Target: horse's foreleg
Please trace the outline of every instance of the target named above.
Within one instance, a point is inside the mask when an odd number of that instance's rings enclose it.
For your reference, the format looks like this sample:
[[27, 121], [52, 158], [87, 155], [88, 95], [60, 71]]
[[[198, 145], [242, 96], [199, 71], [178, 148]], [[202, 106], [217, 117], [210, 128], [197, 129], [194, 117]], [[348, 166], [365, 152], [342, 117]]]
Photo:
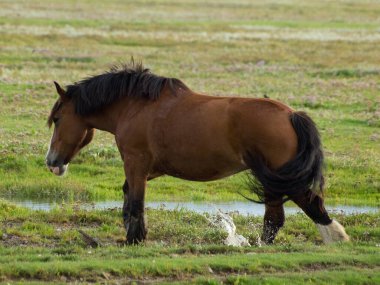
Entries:
[[317, 195], [313, 195], [311, 191], [304, 194], [300, 194], [291, 198], [305, 213], [308, 216], [315, 222], [322, 236], [324, 243], [329, 243], [337, 241], [348, 241], [349, 237], [346, 233], [344, 227], [336, 221], [331, 219], [328, 214], [324, 206], [323, 199]]
[[125, 169], [127, 180], [123, 187], [124, 193], [124, 197], [123, 216], [125, 227], [127, 231], [127, 244], [135, 244], [145, 240], [147, 232], [145, 224], [144, 215], [144, 203], [146, 180], [147, 176], [137, 167], [137, 163], [127, 163], [130, 165], [137, 168], [132, 169], [126, 168]]
[[265, 205], [264, 226], [263, 228], [262, 241], [267, 244], [272, 244], [279, 230], [284, 224], [285, 218], [283, 205], [282, 200], [276, 200], [268, 202]]
[[129, 218], [128, 222], [127, 239], [127, 244], [136, 244], [143, 241], [146, 237], [147, 231], [145, 224], [144, 215], [144, 202], [145, 201], [141, 200], [130, 201], [130, 207], [131, 209]]

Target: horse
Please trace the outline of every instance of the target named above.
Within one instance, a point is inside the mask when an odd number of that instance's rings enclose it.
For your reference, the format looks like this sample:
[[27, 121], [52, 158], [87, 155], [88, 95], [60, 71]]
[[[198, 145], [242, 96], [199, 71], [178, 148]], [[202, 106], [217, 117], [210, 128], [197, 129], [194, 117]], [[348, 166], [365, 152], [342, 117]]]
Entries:
[[124, 165], [125, 181], [123, 186], [124, 202], [122, 210], [124, 226], [126, 231], [126, 244], [135, 244], [146, 240], [147, 230], [144, 217], [145, 190], [147, 181], [165, 175], [193, 181], [209, 181], [223, 178], [248, 169], [254, 178], [249, 185], [265, 208], [262, 242], [271, 245], [285, 220], [283, 203], [288, 200], [294, 201], [319, 228], [324, 242], [348, 241], [349, 237], [341, 224], [330, 218], [324, 206], [323, 191], [324, 184], [323, 173], [324, 160], [320, 137], [315, 124], [306, 113], [294, 110], [280, 102], [266, 98], [217, 97], [194, 92], [179, 79], [156, 75], [139, 63], [132, 63], [112, 68], [105, 73], [87, 78], [70, 85], [64, 90], [58, 83], [54, 82], [58, 96], [48, 118], [48, 127], [55, 125], [46, 159], [47, 168], [57, 176], [65, 174], [69, 163], [80, 150], [91, 142], [95, 128], [113, 134]]

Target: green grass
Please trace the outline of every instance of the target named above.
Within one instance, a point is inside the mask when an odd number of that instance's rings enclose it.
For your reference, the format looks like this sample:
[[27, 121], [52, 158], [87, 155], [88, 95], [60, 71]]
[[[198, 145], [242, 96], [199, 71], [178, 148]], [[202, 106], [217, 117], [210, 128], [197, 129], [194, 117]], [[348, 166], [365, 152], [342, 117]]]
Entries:
[[[379, 50], [380, 4], [375, 1], [238, 1], [162, 0], [129, 2], [123, 1], [0, 1], [0, 196], [18, 200], [28, 199], [58, 203], [56, 209], [48, 213], [28, 210], [0, 201], [0, 283], [62, 284], [67, 282], [113, 284], [140, 281], [210, 284], [303, 284], [307, 283], [356, 284], [380, 284], [379, 236], [379, 213], [348, 216], [334, 215], [346, 228], [353, 241], [349, 244], [324, 246], [312, 222], [303, 215], [289, 216], [273, 247], [232, 248], [220, 245], [225, 234], [210, 226], [204, 217], [187, 211], [148, 210], [149, 237], [144, 246], [119, 247], [124, 235], [120, 210], [84, 211], [71, 206], [60, 206], [62, 201], [122, 200], [121, 187], [124, 181], [122, 164], [112, 136], [98, 131], [94, 140], [70, 165], [68, 175], [62, 178], [55, 177], [45, 168], [44, 159], [52, 131], [46, 127], [46, 119], [57, 96], [53, 84], [54, 79], [64, 85], [107, 70], [112, 64], [129, 61], [132, 55], [158, 74], [170, 77], [178, 77], [194, 90], [217, 96], [261, 97], [265, 94], [310, 114], [320, 129], [326, 157], [326, 203], [331, 204], [380, 205], [380, 109], [379, 92], [380, 54]], [[223, 201], [242, 200], [237, 191], [249, 194], [245, 182], [247, 176], [243, 173], [219, 181], [200, 183], [185, 181], [169, 177], [162, 177], [148, 182], [147, 201]], [[239, 231], [255, 245], [262, 226], [261, 218], [235, 215], [234, 220]], [[104, 246], [97, 249], [87, 248], [77, 230], [82, 229], [101, 240]]]
[[[374, 2], [307, 2], [266, 4], [252, 1], [230, 1], [216, 2], [182, 1], [178, 3], [165, 0], [138, 4], [113, 1], [96, 5], [85, 2], [77, 3], [74, 10], [71, 2], [57, 3], [27, 1], [20, 10], [17, 2], [3, 1], [0, 5], [2, 16], [0, 23], [0, 60], [0, 196], [18, 199], [51, 200], [57, 201], [119, 199], [124, 178], [120, 158], [111, 135], [98, 132], [94, 142], [71, 163], [68, 176], [61, 179], [51, 176], [43, 164], [51, 133], [46, 127], [45, 120], [56, 97], [52, 81], [68, 84], [90, 75], [102, 72], [114, 63], [128, 61], [131, 55], [141, 60], [157, 74], [180, 77], [194, 90], [214, 95], [260, 97], [265, 94], [288, 104], [294, 108], [309, 112], [320, 128], [327, 159], [327, 203], [333, 203], [378, 205], [380, 198], [379, 170], [380, 148], [378, 83], [380, 56], [376, 31], [380, 26], [378, 15], [380, 5]], [[197, 183], [165, 177], [149, 182], [147, 200], [193, 201], [225, 201], [242, 199], [236, 191], [248, 191], [243, 174], [215, 182]]]
[[[33, 211], [1, 201], [0, 206], [0, 275], [2, 280], [48, 282], [59, 281], [105, 282], [109, 279], [115, 281], [147, 280], [165, 282], [186, 282], [191, 281], [196, 283], [221, 282], [244, 284], [258, 280], [264, 283], [286, 280], [301, 283], [303, 279], [313, 283], [332, 281], [339, 282], [375, 283], [379, 279], [380, 259], [379, 252], [380, 222], [378, 214], [364, 214], [347, 216], [341, 215], [334, 215], [346, 228], [347, 232], [351, 237], [351, 243], [324, 246], [316, 228], [305, 216], [300, 214], [289, 216], [285, 225], [276, 239], [274, 246], [256, 246], [261, 229], [261, 217], [233, 215], [238, 233], [247, 237], [253, 246], [240, 248], [224, 246], [223, 241], [226, 234], [219, 229], [212, 227], [204, 216], [183, 210], [148, 210], [149, 232], [148, 238], [144, 245], [126, 247], [121, 245], [124, 239], [120, 210], [86, 211], [68, 207], [57, 208], [50, 212]], [[96, 249], [88, 247], [80, 237], [79, 228], [101, 241], [102, 246]]]
[[[334, 253], [330, 254], [323, 252], [308, 256], [308, 250], [294, 253], [282, 252], [282, 256], [279, 261], [272, 253], [258, 252], [251, 251], [247, 254], [236, 253], [218, 254], [213, 256], [190, 254], [183, 254], [179, 256], [156, 256], [149, 260], [145, 257], [126, 258], [129, 252], [119, 248], [111, 248], [106, 251], [102, 250], [95, 250], [76, 258], [75, 253], [66, 259], [49, 256], [43, 249], [37, 254], [42, 256], [39, 260], [32, 259], [31, 261], [25, 260], [12, 262], [2, 273], [14, 277], [30, 279], [52, 280], [64, 277], [73, 280], [81, 278], [87, 281], [101, 280], [105, 281], [104, 275], [109, 278], [129, 280], [148, 279], [164, 279], [174, 280], [179, 279], [183, 282], [187, 279], [191, 280], [193, 276], [207, 276], [211, 279], [223, 275], [219, 278], [224, 279], [225, 274], [230, 275], [227, 280], [229, 284], [242, 278], [239, 284], [244, 284], [244, 280], [256, 279], [279, 279], [285, 277], [292, 277], [301, 271], [313, 271], [308, 277], [298, 276], [301, 280], [309, 279], [331, 281], [371, 282], [376, 283], [380, 278], [379, 274], [373, 271], [378, 270], [379, 258], [370, 253], [363, 253], [359, 250], [357, 256], [352, 257], [349, 248], [342, 247], [337, 249], [333, 247]], [[103, 255], [112, 256], [112, 259], [104, 259]], [[11, 252], [17, 259], [17, 252]], [[32, 256], [35, 252], [27, 252]], [[244, 275], [253, 275], [251, 278]], [[18, 272], [13, 276], [12, 272]]]

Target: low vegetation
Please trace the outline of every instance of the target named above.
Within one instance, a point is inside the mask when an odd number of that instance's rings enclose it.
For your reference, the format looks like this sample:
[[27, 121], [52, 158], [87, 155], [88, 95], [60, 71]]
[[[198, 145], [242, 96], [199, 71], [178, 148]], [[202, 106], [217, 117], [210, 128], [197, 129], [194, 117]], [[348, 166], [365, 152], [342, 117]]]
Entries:
[[[83, 2], [74, 4], [70, 2], [51, 4], [47, 1], [39, 3], [3, 1], [0, 5], [2, 16], [0, 23], [0, 59], [0, 119], [1, 123], [0, 164], [0, 196], [21, 199], [84, 200], [120, 199], [123, 177], [119, 155], [111, 135], [99, 132], [95, 140], [71, 165], [69, 175], [62, 179], [53, 178], [44, 167], [44, 156], [47, 150], [51, 133], [46, 127], [45, 120], [56, 97], [52, 81], [56, 80], [64, 85], [103, 71], [113, 64], [128, 61], [132, 55], [158, 74], [177, 77], [183, 80], [194, 90], [214, 95], [259, 97], [268, 96], [310, 113], [317, 123], [321, 132], [327, 159], [327, 203], [364, 204], [378, 205], [380, 197], [378, 164], [380, 160], [379, 70], [380, 54], [376, 48], [379, 5], [372, 3], [313, 2], [292, 4], [280, 3], [275, 5], [241, 1], [216, 3], [185, 1], [180, 4], [168, 1], [150, 3], [131, 4], [109, 1], [105, 4], [93, 5]], [[192, 183], [166, 177], [149, 182], [147, 200], [215, 201], [242, 200], [236, 191], [247, 191], [244, 174], [220, 181], [208, 183]]]
[[[122, 164], [112, 136], [102, 132], [97, 133], [94, 142], [71, 163], [68, 175], [62, 178], [55, 177], [46, 169], [44, 160], [51, 134], [45, 122], [56, 97], [53, 80], [65, 85], [104, 71], [114, 64], [129, 61], [131, 56], [142, 61], [157, 74], [179, 78], [195, 91], [217, 96], [261, 97], [267, 96], [309, 113], [320, 129], [326, 157], [326, 200], [328, 204], [380, 205], [380, 100], [379, 94], [380, 54], [379, 49], [380, 5], [375, 1], [209, 1], [189, 0], [181, 1], [161, 0], [132, 2], [118, 1], [0, 1], [0, 196], [9, 200], [30, 200], [56, 202], [57, 207], [49, 212], [33, 211], [17, 207], [6, 201], [0, 201], [0, 283], [109, 283], [142, 282], [218, 284], [284, 284], [327, 283], [380, 284], [379, 233], [379, 214], [334, 215], [346, 228], [352, 239], [351, 243], [324, 246], [314, 226], [303, 214], [290, 216], [273, 246], [256, 246], [262, 223], [260, 217], [233, 215], [239, 233], [247, 237], [254, 246], [235, 249], [221, 245], [225, 233], [210, 226], [203, 216], [185, 211], [148, 210], [149, 238], [143, 246], [120, 247], [124, 238], [120, 210], [84, 211], [72, 206], [60, 206], [73, 202], [122, 199], [121, 187], [124, 181]], [[243, 199], [238, 192], [250, 195], [246, 186], [246, 173], [220, 180], [201, 184], [163, 176], [148, 183], [147, 199], [151, 201], [230, 201]], [[79, 228], [103, 243], [100, 248], [89, 248], [78, 233]]]
[[[377, 214], [361, 214], [349, 216], [334, 215], [345, 226], [352, 241], [346, 244], [323, 245], [316, 228], [311, 221], [301, 214], [289, 216], [286, 225], [277, 238], [275, 246], [261, 246], [259, 238], [262, 226], [261, 217], [233, 215], [238, 233], [248, 237], [252, 247], [235, 248], [222, 245], [226, 233], [219, 229], [211, 226], [205, 216], [184, 210], [148, 210], [149, 230], [148, 240], [141, 246], [124, 246], [124, 233], [120, 209], [111, 209], [104, 211], [88, 211], [67, 207], [57, 208], [49, 212], [33, 211], [15, 206], [6, 202], [1, 202], [0, 207], [0, 275], [4, 281], [17, 280], [34, 280], [38, 282], [58, 282], [80, 280], [84, 282], [121, 282], [137, 280], [143, 281], [180, 282], [192, 281], [202, 284], [215, 284], [222, 281], [228, 284], [248, 284], [254, 280], [264, 282], [279, 282], [283, 280], [292, 280], [296, 282], [324, 280], [368, 282], [379, 280], [380, 259], [379, 238], [380, 220]], [[81, 235], [79, 229], [99, 241], [101, 247], [91, 248]]]

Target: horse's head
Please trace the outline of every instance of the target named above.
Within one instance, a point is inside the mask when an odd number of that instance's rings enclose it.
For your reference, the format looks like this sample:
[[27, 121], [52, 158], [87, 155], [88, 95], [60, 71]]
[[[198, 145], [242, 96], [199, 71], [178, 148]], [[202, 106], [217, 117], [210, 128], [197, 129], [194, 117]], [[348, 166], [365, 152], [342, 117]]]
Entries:
[[87, 124], [82, 116], [76, 114], [73, 101], [59, 85], [58, 83], [54, 82], [60, 98], [56, 101], [48, 119], [48, 123], [49, 127], [54, 124], [54, 131], [51, 140], [49, 149], [46, 158], [46, 163], [51, 172], [57, 175], [62, 175], [65, 173], [68, 164], [75, 155], [86, 145], [91, 141], [93, 137], [94, 129]]

